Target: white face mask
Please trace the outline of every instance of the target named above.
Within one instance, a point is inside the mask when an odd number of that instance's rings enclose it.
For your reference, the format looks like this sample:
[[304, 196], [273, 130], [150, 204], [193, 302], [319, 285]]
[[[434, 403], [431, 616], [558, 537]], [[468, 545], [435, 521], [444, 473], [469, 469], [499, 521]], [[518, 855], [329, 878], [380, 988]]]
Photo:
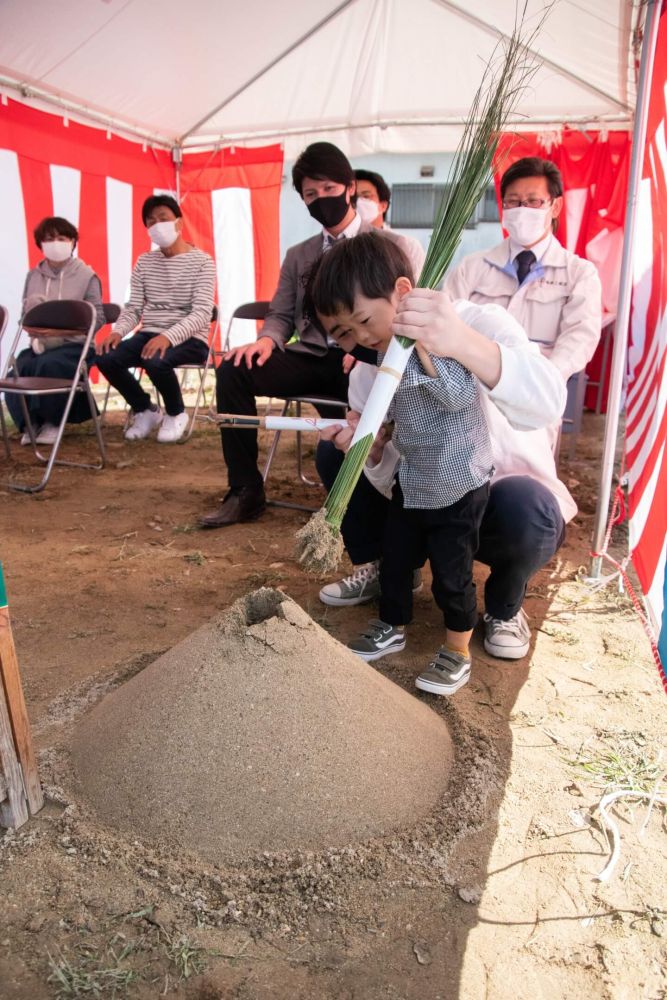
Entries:
[[171, 220], [156, 223], [147, 228], [147, 232], [152, 242], [162, 249], [167, 248], [174, 244], [178, 238], [179, 232], [176, 226], [176, 221]]
[[551, 219], [551, 207], [537, 209], [522, 206], [515, 208], [502, 210], [502, 226], [508, 232], [511, 239], [518, 244], [525, 247], [531, 246], [540, 240], [546, 233], [549, 228]]
[[62, 263], [71, 257], [73, 252], [73, 243], [69, 241], [63, 241], [54, 240], [50, 241], [46, 241], [41, 244], [41, 249], [46, 259], [55, 263]]
[[376, 219], [379, 214], [379, 204], [371, 199], [359, 196], [356, 202], [356, 211], [364, 223], [371, 223]]

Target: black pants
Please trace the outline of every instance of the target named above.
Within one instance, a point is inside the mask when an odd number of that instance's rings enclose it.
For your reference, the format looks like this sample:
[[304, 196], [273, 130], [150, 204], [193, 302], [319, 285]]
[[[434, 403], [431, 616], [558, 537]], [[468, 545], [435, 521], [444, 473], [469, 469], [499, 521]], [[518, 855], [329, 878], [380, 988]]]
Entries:
[[473, 563], [479, 540], [479, 529], [489, 496], [489, 483], [471, 491], [451, 506], [434, 509], [404, 508], [401, 487], [396, 483], [388, 510], [380, 569], [380, 591], [379, 613], [382, 621], [394, 625], [406, 625], [412, 620], [413, 574], [416, 555], [428, 556], [433, 576], [432, 590], [435, 601], [443, 613], [446, 627], [459, 633], [474, 628], [477, 622], [476, 590], [473, 578]]
[[[341, 533], [346, 550], [352, 563], [356, 565], [380, 559], [386, 517], [390, 501], [376, 489], [363, 474], [354, 490], [341, 525]], [[344, 454], [331, 441], [319, 441], [315, 457], [318, 474], [328, 493], [343, 462]]]
[[[565, 523], [557, 500], [545, 485], [527, 476], [509, 476], [493, 483], [480, 528], [479, 547], [474, 558], [492, 569], [485, 584], [485, 610], [492, 617], [505, 621], [511, 619], [521, 608], [528, 583], [533, 574], [547, 564], [563, 543], [565, 536]], [[382, 536], [390, 502], [371, 486], [363, 476], [354, 492], [341, 528], [343, 539], [350, 558], [354, 564], [380, 559], [382, 551]], [[319, 442], [316, 459], [318, 471], [327, 491], [331, 488], [344, 457], [330, 442]], [[426, 552], [415, 552], [414, 567], [424, 565]]]
[[[255, 396], [284, 397], [303, 395], [328, 396], [347, 401], [348, 379], [342, 368], [344, 354], [339, 348], [330, 348], [325, 355], [320, 356], [294, 351], [276, 349], [261, 368], [255, 364], [250, 368], [243, 362], [237, 367], [231, 361], [221, 363], [216, 372], [217, 412], [251, 415], [257, 414]], [[228, 471], [229, 488], [235, 489], [246, 487], [262, 487], [262, 478], [257, 466], [258, 454], [257, 435], [255, 431], [221, 428], [222, 448]], [[318, 412], [324, 417], [341, 415], [340, 407], [318, 406]]]
[[[81, 353], [82, 345], [72, 341], [37, 355], [31, 348], [24, 349], [16, 358], [16, 374], [27, 377], [73, 378]], [[51, 395], [25, 397], [32, 424], [37, 429], [46, 423], [56, 426], [60, 424], [66, 404], [68, 392]], [[78, 392], [74, 397], [68, 417], [68, 423], [81, 423], [91, 418], [90, 406], [86, 394]], [[7, 391], [5, 395], [6, 403], [14, 424], [21, 431], [26, 430], [20, 396]], [[94, 351], [91, 347], [87, 356], [88, 365], [94, 364]]]
[[149, 359], [142, 358], [141, 353], [147, 342], [158, 333], [141, 331], [122, 341], [113, 350], [95, 357], [94, 363], [113, 387], [117, 389], [136, 414], [144, 411], [151, 406], [151, 397], [141, 386], [138, 380], [130, 373], [129, 368], [142, 368], [162, 397], [167, 415], [174, 416], [184, 412], [182, 394], [174, 368], [186, 364], [205, 364], [208, 354], [207, 343], [193, 337], [180, 344], [167, 348], [162, 359], [157, 355]]

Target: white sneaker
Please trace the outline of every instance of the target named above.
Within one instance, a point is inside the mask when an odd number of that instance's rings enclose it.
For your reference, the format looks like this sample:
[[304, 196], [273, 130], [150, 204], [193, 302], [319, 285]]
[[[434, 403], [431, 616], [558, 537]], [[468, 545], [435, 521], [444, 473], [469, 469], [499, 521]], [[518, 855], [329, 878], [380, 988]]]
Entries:
[[[20, 441], [20, 446], [31, 446], [31, 441], [30, 436], [27, 430], [22, 433]], [[39, 429], [36, 429], [34, 434], [39, 435]]]
[[165, 414], [157, 434], [157, 441], [163, 443], [178, 441], [183, 436], [188, 424], [188, 414], [184, 412], [175, 416]]
[[320, 590], [319, 597], [322, 602], [329, 606], [350, 606], [363, 604], [371, 601], [379, 595], [379, 561], [374, 561], [355, 567], [352, 574], [339, 581], [326, 585]]
[[146, 438], [152, 431], [162, 423], [163, 417], [161, 410], [154, 410], [148, 409], [134, 415], [131, 424], [125, 432], [124, 437], [128, 440], [137, 440]]
[[491, 656], [508, 659], [520, 659], [528, 653], [531, 633], [527, 623], [527, 616], [521, 608], [514, 617], [506, 621], [495, 619], [484, 613], [484, 623], [485, 629], [484, 648]]
[[45, 422], [36, 434], [36, 440], [37, 444], [47, 444], [51, 445], [54, 444], [58, 433], [58, 427]]

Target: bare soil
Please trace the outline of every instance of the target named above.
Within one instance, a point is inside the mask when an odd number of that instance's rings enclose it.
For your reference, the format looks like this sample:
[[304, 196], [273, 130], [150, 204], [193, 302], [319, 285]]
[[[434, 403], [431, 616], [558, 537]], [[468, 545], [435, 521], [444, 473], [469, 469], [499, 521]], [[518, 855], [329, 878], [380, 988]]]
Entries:
[[[418, 597], [406, 651], [378, 663], [377, 670], [443, 717], [453, 738], [455, 759], [448, 791], [433, 810], [399, 832], [322, 850], [260, 852], [223, 866], [202, 861], [198, 854], [106, 828], [76, 795], [69, 750], [86, 714], [111, 692], [243, 595], [262, 586], [281, 587], [335, 638], [345, 643], [374, 613], [374, 608], [331, 609], [318, 602], [319, 581], [307, 577], [294, 559], [294, 535], [309, 515], [273, 506], [259, 522], [208, 532], [196, 530], [196, 519], [224, 493], [224, 473], [216, 431], [204, 427], [183, 447], [124, 441], [118, 414], [106, 427], [110, 463], [102, 473], [60, 468], [44, 493], [33, 497], [2, 491], [0, 545], [18, 654], [47, 796], [45, 809], [20, 830], [0, 836], [0, 998], [14, 1000], [80, 996], [246, 1000], [329, 998], [344, 1000], [525, 1000], [589, 997], [612, 1000], [658, 1000], [667, 997], [665, 808], [622, 799], [610, 810], [622, 836], [620, 858], [607, 882], [595, 880], [610, 857], [596, 807], [606, 789], [654, 788], [665, 772], [665, 701], [649, 646], [629, 600], [614, 584], [595, 592], [584, 584], [601, 442], [601, 419], [588, 416], [575, 460], [562, 459], [561, 470], [581, 509], [556, 560], [532, 581], [526, 603], [533, 635], [529, 657], [514, 663], [490, 659], [475, 636], [473, 680], [450, 701], [416, 693], [413, 679], [440, 644], [442, 624], [427, 587]], [[270, 480], [271, 497], [320, 505], [323, 493], [296, 480], [293, 446], [285, 435]], [[85, 433], [75, 431], [64, 444], [81, 455], [93, 446]], [[17, 447], [11, 475], [27, 476], [32, 458]], [[173, 784], [174, 810], [183, 806], [177, 781]], [[623, 527], [614, 552], [623, 553]]]

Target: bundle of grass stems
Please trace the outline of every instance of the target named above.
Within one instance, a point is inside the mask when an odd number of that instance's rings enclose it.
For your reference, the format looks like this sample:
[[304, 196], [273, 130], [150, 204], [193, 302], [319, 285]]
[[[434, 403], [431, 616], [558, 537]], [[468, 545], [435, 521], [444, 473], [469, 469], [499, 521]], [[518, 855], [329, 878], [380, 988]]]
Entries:
[[[449, 172], [418, 286], [433, 289], [439, 285], [455, 253], [465, 226], [492, 179], [494, 158], [500, 137], [520, 97], [526, 90], [539, 65], [531, 54], [532, 44], [543, 23], [546, 10], [535, 28], [524, 32], [525, 4], [521, 14], [516, 16], [513, 34], [500, 41], [486, 67], [476, 94]], [[324, 505], [297, 534], [297, 558], [311, 573], [324, 574], [335, 571], [343, 552], [340, 527], [353, 491], [361, 475], [374, 441], [383, 421], [414, 347], [414, 342], [406, 337], [394, 337], [383, 360], [342, 465]]]

